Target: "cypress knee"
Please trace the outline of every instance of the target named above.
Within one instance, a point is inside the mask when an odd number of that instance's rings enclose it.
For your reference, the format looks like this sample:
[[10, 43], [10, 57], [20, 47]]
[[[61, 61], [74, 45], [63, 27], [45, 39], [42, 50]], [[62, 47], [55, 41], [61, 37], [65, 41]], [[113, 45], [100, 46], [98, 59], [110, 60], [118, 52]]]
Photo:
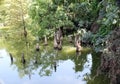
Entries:
[[54, 33], [54, 49], [57, 49], [58, 45], [56, 39], [56, 35]]
[[45, 46], [48, 45], [46, 34], [44, 38], [45, 43], [44, 44]]
[[76, 44], [76, 52], [80, 52], [82, 48], [81, 45], [80, 41], [77, 41]]

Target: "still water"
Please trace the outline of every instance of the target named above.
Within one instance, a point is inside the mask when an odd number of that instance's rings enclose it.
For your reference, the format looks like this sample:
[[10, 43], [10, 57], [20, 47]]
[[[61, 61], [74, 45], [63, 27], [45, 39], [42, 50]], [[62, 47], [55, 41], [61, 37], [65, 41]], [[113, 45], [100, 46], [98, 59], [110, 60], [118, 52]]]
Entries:
[[[98, 67], [100, 63], [100, 59], [99, 54], [98, 54], [94, 52], [89, 48], [83, 48], [83, 51], [79, 53], [76, 53], [75, 50], [74, 46], [68, 43], [63, 43], [63, 49], [60, 51], [55, 50], [54, 51], [52, 42], [49, 42], [49, 45], [44, 47], [42, 43], [38, 43], [40, 44], [40, 51], [38, 52], [35, 51], [35, 47], [36, 41], [31, 41], [30, 42], [31, 38], [26, 40], [28, 40], [29, 44], [27, 44], [25, 43], [25, 39], [15, 38], [17, 39], [11, 38], [2, 39], [4, 38], [0, 39], [0, 84], [57, 84], [55, 83], [60, 84], [109, 84], [108, 80], [104, 75], [100, 75], [96, 76], [97, 68]], [[23, 63], [21, 62], [22, 56], [24, 53], [25, 63]], [[10, 52], [13, 58], [13, 61], [11, 61], [10, 54]]]
[[0, 84], [14, 84], [12, 83], [17, 84], [49, 84], [47, 83], [53, 84], [57, 84], [55, 83], [60, 84], [86, 84], [86, 81], [84, 81], [85, 74], [89, 74], [88, 75], [91, 73], [90, 69], [91, 71], [92, 63], [92, 58], [91, 54], [87, 54], [87, 59], [85, 63], [84, 64], [84, 69], [82, 71], [78, 72], [75, 73], [75, 69], [74, 71], [75, 65], [73, 61], [69, 59], [64, 61], [61, 60], [57, 65], [57, 69], [56, 72], [52, 72], [54, 73], [50, 76], [40, 77], [39, 72], [39, 70], [34, 71], [34, 74], [30, 76], [32, 77], [30, 79], [29, 76], [26, 76], [22, 78], [20, 78], [17, 70], [17, 66], [16, 68], [13, 64], [12, 66], [11, 63], [10, 57], [8, 53], [5, 49], [1, 49], [0, 52]]

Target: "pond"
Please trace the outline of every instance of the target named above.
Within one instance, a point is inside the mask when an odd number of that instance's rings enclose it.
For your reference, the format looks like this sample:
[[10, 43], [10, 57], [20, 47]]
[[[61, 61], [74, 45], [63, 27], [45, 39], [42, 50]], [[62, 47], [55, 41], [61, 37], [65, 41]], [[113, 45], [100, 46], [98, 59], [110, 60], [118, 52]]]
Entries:
[[[97, 68], [98, 67], [100, 63], [100, 59], [99, 54], [96, 53], [89, 48], [87, 47], [83, 48], [83, 51], [79, 52], [81, 53], [76, 53], [75, 51], [75, 47], [71, 44], [66, 42], [66, 40], [63, 44], [63, 49], [60, 51], [54, 50], [53, 47], [52, 41], [49, 42], [48, 46], [44, 46], [43, 43], [44, 42], [39, 42], [40, 46], [40, 50], [39, 52], [35, 51], [35, 45], [37, 41], [35, 40], [30, 40], [34, 38], [31, 37], [26, 39], [24, 38], [17, 38], [13, 38], [13, 36], [8, 36], [7, 38], [5, 37], [0, 37], [0, 84], [57, 84], [55, 83], [60, 84], [109, 84], [109, 82], [107, 78], [103, 75], [100, 75], [96, 76]], [[24, 55], [25, 63], [22, 62], [22, 55]], [[14, 58], [12, 59], [11, 60], [11, 55]]]
[[18, 68], [13, 65], [11, 65], [10, 56], [9, 58], [8, 54], [5, 49], [1, 49], [3, 50], [0, 50], [0, 58], [1, 56], [0, 63], [0, 69], [1, 67], [0, 74], [0, 78], [1, 76], [0, 80], [2, 84], [14, 84], [12, 83], [19, 84], [40, 84], [38, 83], [47, 84], [49, 83], [54, 84], [56, 83], [61, 84], [83, 84], [87, 83], [83, 80], [83, 76], [84, 78], [87, 73], [88, 76], [91, 72], [90, 70], [92, 66], [92, 59], [91, 54], [88, 54], [87, 56], [87, 60], [89, 60], [84, 63], [84, 69], [80, 72], [75, 72], [75, 65], [73, 61], [69, 59], [68, 59], [64, 61], [60, 60], [58, 64], [57, 62], [57, 67], [56, 72], [53, 72], [51, 76], [47, 77], [46, 76], [44, 77], [40, 77], [39, 74], [38, 75], [40, 69], [39, 68], [36, 70], [32, 72], [35, 74], [31, 74], [31, 78], [30, 75], [26, 76], [22, 78], [19, 78], [19, 74], [17, 70], [17, 69]]

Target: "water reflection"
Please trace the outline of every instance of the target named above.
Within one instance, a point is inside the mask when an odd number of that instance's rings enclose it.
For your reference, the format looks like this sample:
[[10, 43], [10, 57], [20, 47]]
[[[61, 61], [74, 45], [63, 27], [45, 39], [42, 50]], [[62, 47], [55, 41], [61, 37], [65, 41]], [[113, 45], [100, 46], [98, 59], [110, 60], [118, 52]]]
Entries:
[[[40, 58], [40, 56], [38, 55], [35, 57], [39, 56], [38, 62], [33, 65], [32, 66], [32, 61], [29, 65], [29, 67], [26, 63], [26, 66], [20, 69], [20, 66], [16, 65], [16, 60], [12, 66], [10, 65], [11, 63], [10, 54], [4, 49], [2, 50], [0, 50], [0, 57], [4, 57], [0, 59], [0, 69], [1, 67], [0, 74], [0, 79], [1, 79], [0, 83], [3, 84], [35, 84], [39, 84], [39, 83], [43, 84], [47, 84], [49, 83], [54, 84], [58, 83], [59, 84], [86, 84], [86, 81], [83, 79], [88, 75], [90, 74], [90, 70], [92, 66], [92, 58], [91, 54], [86, 55], [87, 57], [86, 61], [83, 65], [83, 67], [84, 67], [82, 71], [78, 72], [75, 73], [75, 69], [74, 71], [76, 64], [75, 65], [74, 60], [70, 58], [66, 60], [57, 60], [59, 59], [55, 57], [61, 57], [57, 54], [60, 52], [56, 51], [54, 52], [45, 57], [46, 54], [48, 53], [47, 51], [42, 53], [41, 52], [41, 57], [43, 56], [45, 56], [42, 58]], [[22, 78], [19, 78], [19, 76], [21, 77], [23, 75], [25, 76]], [[49, 62], [47, 58], [51, 59]], [[48, 77], [47, 75], [52, 75]], [[18, 77], [18, 73], [19, 71], [19, 75]], [[40, 59], [44, 59], [45, 60], [42, 60]], [[79, 64], [78, 64], [76, 65], [81, 65]], [[41, 60], [42, 64], [40, 61]], [[29, 63], [28, 61], [26, 62]], [[39, 77], [41, 76], [42, 78]], [[37, 68], [36, 66], [37, 64]], [[46, 65], [47, 64], [49, 65]], [[5, 75], [6, 74], [8, 75]], [[24, 75], [25, 74], [27, 75]], [[29, 80], [30, 79], [32, 80]]]
[[55, 83], [62, 84], [60, 83], [65, 84], [110, 84], [100, 81], [104, 78], [102, 75], [102, 79], [98, 77], [93, 80], [98, 64], [98, 60], [100, 60], [96, 58], [99, 56], [90, 51], [92, 50], [86, 49], [85, 51], [76, 53], [75, 50], [75, 48], [70, 44], [64, 44], [61, 51], [54, 50], [53, 48], [53, 44], [50, 42], [47, 43], [50, 45], [46, 46], [42, 46], [44, 45], [40, 42], [39, 41], [39, 51], [37, 50], [36, 52], [36, 43], [38, 43], [30, 38], [27, 38], [27, 40], [28, 44], [26, 45], [25, 39], [21, 38], [22, 39], [14, 38], [10, 38], [14, 36], [9, 36], [6, 41], [6, 39], [0, 40], [0, 49], [1, 47], [0, 54], [0, 84], [44, 84], [49, 84], [47, 83], [53, 84], [57, 84]]
[[11, 53], [9, 53], [10, 58], [11, 62], [11, 66], [13, 63], [13, 57]]

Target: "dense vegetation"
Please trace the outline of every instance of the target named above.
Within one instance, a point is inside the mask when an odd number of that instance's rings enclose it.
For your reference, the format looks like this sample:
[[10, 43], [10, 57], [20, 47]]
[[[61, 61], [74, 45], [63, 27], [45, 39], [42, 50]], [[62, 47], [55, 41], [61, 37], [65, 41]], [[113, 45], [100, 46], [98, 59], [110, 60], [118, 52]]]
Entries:
[[[118, 53], [120, 49], [119, 48], [119, 42], [120, 42], [118, 38], [120, 37], [119, 31], [120, 27], [120, 10], [119, 5], [120, 7], [120, 1], [118, 0], [1, 0], [0, 3], [0, 24], [1, 28], [11, 28], [9, 29], [15, 33], [15, 34], [27, 37], [31, 34], [37, 39], [35, 40], [42, 40], [44, 37], [51, 40], [54, 36], [54, 33], [59, 29], [61, 29], [64, 38], [65, 37], [73, 36], [73, 41], [75, 36], [75, 35], [79, 35], [79, 39], [80, 39], [82, 44], [90, 44], [94, 48], [96, 52], [102, 52], [101, 65], [104, 66], [100, 68], [105, 72], [107, 68], [110, 75], [108, 76], [112, 79], [111, 83], [112, 84], [116, 84], [112, 82], [116, 82], [117, 79], [120, 74], [119, 67], [116, 67], [120, 64], [118, 60], [118, 58], [120, 54]], [[112, 41], [109, 40], [112, 35], [110, 34], [116, 34], [116, 38], [114, 35]], [[111, 65], [107, 65], [109, 68], [105, 65], [108, 63], [112, 64]], [[108, 69], [112, 66], [113, 64], [114, 68], [110, 69]], [[109, 55], [108, 51], [113, 56], [107, 56]], [[117, 61], [117, 66], [113, 63]], [[114, 73], [116, 68], [118, 68], [116, 73]], [[107, 60], [106, 64], [103, 60]], [[114, 60], [110, 61], [112, 59], [116, 59]], [[107, 55], [105, 55], [106, 53], [107, 51]], [[116, 42], [116, 45], [112, 45], [115, 44]], [[112, 48], [115, 47], [115, 49]], [[6, 37], [8, 36], [7, 34]]]
[[95, 33], [90, 40], [96, 45], [94, 46], [100, 47], [100, 46], [104, 41], [105, 37], [110, 31], [119, 26], [119, 7], [118, 8], [117, 4], [119, 5], [119, 2], [112, 0], [96, 0], [92, 1], [86, 0], [58, 0], [60, 1], [54, 0], [31, 0], [33, 1], [25, 0], [27, 1], [19, 0], [14, 1], [8, 0], [2, 0], [1, 2], [1, 6], [0, 6], [2, 10], [0, 10], [1, 15], [0, 22], [4, 24], [2, 25], [9, 26], [11, 27], [9, 28], [16, 28], [16, 30], [24, 29], [25, 26], [28, 30], [32, 31], [32, 33], [36, 38], [37, 36], [40, 38], [44, 37], [45, 35], [49, 37], [53, 37], [55, 30], [61, 27], [63, 28], [63, 31], [64, 35], [74, 34], [75, 33], [79, 33], [80, 28], [81, 29], [85, 29], [85, 31], [89, 31], [89, 30], [94, 33]]

